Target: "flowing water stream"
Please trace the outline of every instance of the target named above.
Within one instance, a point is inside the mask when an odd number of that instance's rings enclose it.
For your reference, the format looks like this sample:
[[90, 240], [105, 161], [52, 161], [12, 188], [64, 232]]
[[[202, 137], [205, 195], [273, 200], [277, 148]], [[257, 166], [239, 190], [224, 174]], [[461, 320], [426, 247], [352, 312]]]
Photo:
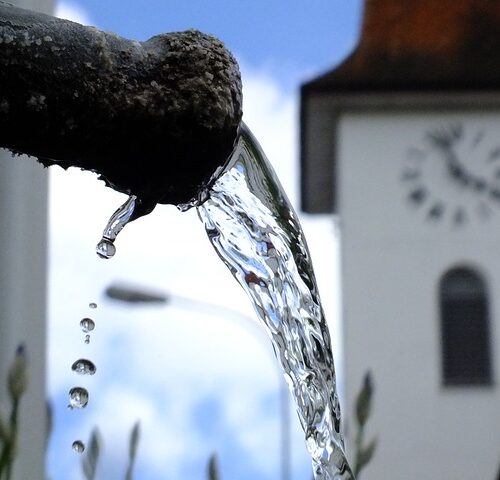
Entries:
[[[219, 256], [249, 296], [260, 319], [270, 338], [295, 402], [300, 422], [305, 434], [306, 445], [312, 459], [315, 480], [349, 480], [354, 478], [346, 458], [341, 428], [340, 407], [336, 389], [336, 379], [329, 332], [324, 316], [308, 249], [298, 218], [290, 204], [273, 170], [256, 140], [246, 126], [242, 123], [233, 153], [223, 169], [217, 172], [207, 188], [201, 192], [197, 204], [197, 210], [212, 244]], [[97, 253], [106, 259], [114, 253], [114, 241], [118, 233], [132, 216], [136, 197], [131, 198], [117, 210], [104, 230], [103, 237], [97, 248]], [[194, 203], [179, 208], [193, 207]]]
[[297, 412], [305, 435], [307, 448], [312, 458], [315, 479], [354, 479], [345, 456], [340, 417], [340, 407], [336, 390], [335, 372], [329, 333], [322, 308], [309, 253], [299, 221], [270, 165], [256, 140], [246, 126], [242, 125], [236, 147], [224, 170], [213, 183], [208, 193], [208, 199], [197, 209], [213, 247], [251, 299], [257, 314], [271, 339], [275, 351], [296, 404]]

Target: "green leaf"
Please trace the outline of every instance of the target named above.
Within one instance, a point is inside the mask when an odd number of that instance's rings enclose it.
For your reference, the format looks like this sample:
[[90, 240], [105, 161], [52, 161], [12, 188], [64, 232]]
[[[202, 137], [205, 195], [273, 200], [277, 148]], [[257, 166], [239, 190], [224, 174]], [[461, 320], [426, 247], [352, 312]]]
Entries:
[[210, 457], [208, 465], [208, 480], [220, 480], [218, 468], [218, 464], [217, 457], [215, 453], [213, 453]]
[[137, 450], [139, 441], [140, 433], [140, 423], [138, 420], [134, 425], [134, 426], [131, 433], [129, 447], [129, 458], [132, 460], [136, 458]]
[[125, 480], [132, 480], [132, 474], [138, 448], [139, 439], [140, 435], [140, 423], [138, 420], [134, 425], [134, 426], [131, 432], [129, 446], [129, 463], [128, 465]]
[[10, 397], [13, 402], [18, 402], [26, 390], [28, 381], [27, 378], [27, 363], [26, 350], [23, 344], [20, 344], [17, 348], [14, 360], [10, 368], [8, 375], [8, 389]]
[[10, 397], [11, 409], [7, 423], [2, 416], [0, 430], [1, 428], [2, 446], [0, 456], [0, 479], [5, 480], [11, 480], [13, 467], [17, 453], [18, 445], [18, 420], [21, 398], [25, 392], [28, 384], [27, 371], [27, 364], [26, 349], [22, 343], [17, 347], [14, 360], [9, 369], [7, 379], [7, 389]]
[[98, 461], [100, 454], [100, 444], [101, 442], [99, 438], [100, 437], [98, 429], [95, 427], [91, 434], [88, 447], [84, 456], [82, 460], [82, 467], [84, 475], [86, 480], [94, 480], [96, 474]]
[[371, 405], [373, 394], [373, 385], [371, 373], [369, 370], [365, 375], [363, 385], [361, 390], [358, 395], [356, 402], [356, 417], [358, 422], [361, 427], [364, 426], [369, 417], [371, 409]]

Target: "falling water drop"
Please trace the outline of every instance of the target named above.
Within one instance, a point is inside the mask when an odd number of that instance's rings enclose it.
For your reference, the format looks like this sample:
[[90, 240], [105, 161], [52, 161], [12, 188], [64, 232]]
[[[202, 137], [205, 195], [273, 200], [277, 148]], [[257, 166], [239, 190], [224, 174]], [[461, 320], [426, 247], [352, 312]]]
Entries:
[[112, 258], [115, 254], [116, 252], [116, 248], [113, 243], [109, 240], [103, 237], [96, 247], [96, 252], [99, 257], [104, 259], [108, 259]]
[[82, 441], [78, 440], [77, 440], [73, 442], [72, 447], [73, 450], [78, 453], [83, 453], [85, 449], [85, 446]]
[[95, 322], [92, 319], [88, 318], [83, 318], [80, 322], [80, 326], [83, 332], [86, 333], [90, 332], [90, 331], [94, 330], [95, 326]]
[[72, 387], [69, 392], [69, 403], [68, 407], [80, 409], [84, 408], [87, 406], [89, 398], [89, 393], [85, 388], [81, 387]]
[[93, 302], [89, 303], [89, 308], [94, 309], [98, 308], [97, 307], [97, 304]]
[[90, 342], [90, 336], [88, 333], [85, 337], [84, 343], [87, 344], [91, 343]]
[[81, 375], [94, 375], [96, 372], [96, 368], [94, 364], [89, 360], [85, 359], [79, 359], [73, 363], [72, 367], [71, 367], [73, 371]]
[[100, 258], [108, 259], [113, 257], [116, 252], [116, 247], [114, 246], [114, 242], [120, 232], [131, 219], [134, 213], [137, 198], [135, 195], [131, 195], [124, 204], [119, 207], [113, 214], [107, 224], [103, 232], [102, 237], [96, 247], [96, 252]]

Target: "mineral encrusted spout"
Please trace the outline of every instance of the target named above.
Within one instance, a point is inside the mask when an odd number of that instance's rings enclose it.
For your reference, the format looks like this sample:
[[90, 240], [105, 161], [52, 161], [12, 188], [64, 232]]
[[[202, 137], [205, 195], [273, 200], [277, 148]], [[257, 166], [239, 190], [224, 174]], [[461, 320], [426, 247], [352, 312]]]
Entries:
[[241, 81], [237, 63], [221, 42], [213, 37], [194, 30], [157, 35], [144, 42], [133, 41], [89, 27], [11, 6], [0, 1], [0, 146], [17, 153], [24, 153], [35, 157], [46, 166], [57, 164], [65, 168], [73, 166], [97, 172], [114, 189], [137, 197], [150, 206], [159, 203], [187, 203], [231, 153], [242, 113]]

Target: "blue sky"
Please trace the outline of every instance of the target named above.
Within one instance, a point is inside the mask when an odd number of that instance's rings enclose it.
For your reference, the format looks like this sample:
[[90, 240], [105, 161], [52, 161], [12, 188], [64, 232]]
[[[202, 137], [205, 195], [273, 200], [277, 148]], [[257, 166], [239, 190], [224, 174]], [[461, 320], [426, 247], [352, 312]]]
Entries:
[[[125, 468], [128, 435], [135, 421], [140, 419], [142, 431], [136, 474], [138, 480], [205, 480], [206, 461], [212, 452], [218, 452], [223, 480], [274, 480], [279, 478], [279, 377], [269, 344], [257, 323], [249, 302], [210, 247], [194, 211], [181, 214], [173, 207], [163, 206], [125, 228], [116, 242], [118, 254], [110, 261], [99, 260], [93, 250], [110, 215], [125, 200], [124, 196], [104, 187], [93, 174], [55, 169], [50, 172], [51, 192], [50, 221], [49, 388], [55, 419], [49, 454], [48, 469], [51, 480], [82, 480], [79, 457], [69, 449], [73, 439], [86, 440], [92, 428], [98, 424], [106, 445], [97, 480], [121, 479]], [[356, 39], [360, 13], [360, 0], [282, 1], [168, 1], [84, 0], [60, 3], [58, 14], [139, 40], [167, 31], [195, 28], [217, 35], [236, 55], [242, 68], [244, 91], [244, 119], [256, 135], [275, 168], [293, 204], [297, 205], [297, 91], [299, 82], [330, 68], [350, 51]], [[301, 218], [314, 261], [320, 289], [334, 341], [334, 352], [339, 367], [341, 354], [338, 318], [336, 233], [330, 217]], [[103, 298], [105, 286], [117, 281], [172, 292], [174, 300], [168, 307], [128, 308]], [[310, 465], [297, 419], [292, 406], [291, 423], [292, 480], [310, 479]], [[189, 297], [237, 310], [243, 320], [187, 308], [178, 297]], [[67, 411], [67, 391], [77, 384], [90, 389], [90, 403], [84, 411]], [[92, 358], [99, 372], [92, 378], [75, 377], [69, 366], [79, 357]], [[90, 315], [97, 323], [89, 345], [85, 345], [78, 321]], [[94, 312], [87, 307], [93, 300], [99, 305]]]

